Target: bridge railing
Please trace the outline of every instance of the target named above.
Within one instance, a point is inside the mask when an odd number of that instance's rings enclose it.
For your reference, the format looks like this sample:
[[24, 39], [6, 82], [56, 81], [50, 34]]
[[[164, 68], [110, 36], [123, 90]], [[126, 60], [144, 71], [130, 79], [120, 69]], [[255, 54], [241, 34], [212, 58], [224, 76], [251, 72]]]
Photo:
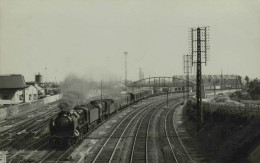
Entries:
[[[128, 83], [128, 87], [184, 87], [182, 86], [186, 85], [186, 79], [179, 78], [173, 77], [149, 77], [151, 78], [147, 78], [136, 81], [129, 84]], [[190, 85], [194, 85], [194, 83], [190, 82]]]

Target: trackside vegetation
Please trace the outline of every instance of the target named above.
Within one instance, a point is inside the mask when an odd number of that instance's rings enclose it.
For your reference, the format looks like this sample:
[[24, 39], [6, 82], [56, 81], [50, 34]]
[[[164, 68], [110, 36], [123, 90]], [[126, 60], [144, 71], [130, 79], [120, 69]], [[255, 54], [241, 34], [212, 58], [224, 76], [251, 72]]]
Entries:
[[260, 132], [259, 128], [260, 124], [260, 118], [259, 114], [244, 114], [239, 111], [237, 112], [233, 110], [228, 109], [220, 105], [219, 108], [211, 109], [209, 105], [203, 105], [203, 128], [199, 131], [197, 131], [197, 123], [198, 119], [197, 114], [196, 104], [189, 100], [184, 107], [183, 115], [186, 129], [191, 135], [194, 139], [192, 145], [204, 154], [207, 158], [213, 162], [244, 162], [242, 163], [249, 162], [248, 158], [249, 154], [260, 144]]

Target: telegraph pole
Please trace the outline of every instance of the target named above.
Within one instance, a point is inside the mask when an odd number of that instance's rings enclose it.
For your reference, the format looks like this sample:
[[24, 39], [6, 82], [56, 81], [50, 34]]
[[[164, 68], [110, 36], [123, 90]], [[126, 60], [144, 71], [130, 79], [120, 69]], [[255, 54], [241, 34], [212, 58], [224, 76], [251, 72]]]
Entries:
[[[127, 95], [127, 56], [128, 52], [126, 51], [124, 52], [125, 58], [125, 91], [126, 95]], [[128, 96], [126, 96], [125, 97], [128, 104], [128, 102], [127, 97]]]
[[222, 94], [222, 89], [223, 85], [222, 87], [223, 83], [223, 79], [222, 70], [221, 68], [221, 92]]
[[202, 109], [201, 85], [202, 79], [202, 69], [201, 64], [204, 63], [206, 64], [208, 59], [207, 55], [209, 47], [208, 42], [208, 33], [209, 27], [199, 27], [197, 28], [192, 28], [191, 31], [191, 48], [192, 62], [192, 66], [196, 63], [197, 74], [196, 75], [196, 90], [197, 106], [198, 120], [199, 118], [198, 125], [198, 129], [199, 131], [202, 127], [203, 122]]
[[214, 95], [216, 95], [216, 86], [214, 81]]
[[47, 68], [45, 68], [45, 76], [46, 74], [45, 80], [46, 85], [48, 81], [47, 76]]
[[236, 93], [237, 91], [237, 87], [238, 83], [237, 85], [238, 81], [238, 76], [236, 74]]
[[101, 101], [102, 99], [102, 79], [101, 81]]
[[184, 58], [184, 74], [186, 77], [186, 93], [187, 91], [186, 97], [188, 101], [189, 97], [189, 90], [190, 92], [189, 86], [190, 88], [189, 83], [189, 75], [192, 71], [191, 62], [191, 57], [193, 56], [189, 55], [185, 55], [183, 56]]
[[125, 81], [126, 93], [127, 91], [127, 56], [128, 52], [125, 51], [124, 53], [125, 57]]
[[183, 101], [185, 101], [185, 90], [184, 79], [182, 85], [183, 97]]
[[197, 28], [197, 70], [196, 83], [196, 87], [197, 91], [196, 94], [197, 99], [197, 103], [199, 118], [199, 123], [198, 128], [199, 130], [202, 126], [202, 113], [201, 100], [202, 102], [201, 93], [201, 75], [202, 77], [201, 72], [201, 33], [200, 35], [201, 29], [199, 28]]
[[168, 106], [168, 96], [169, 90], [167, 90], [167, 108]]

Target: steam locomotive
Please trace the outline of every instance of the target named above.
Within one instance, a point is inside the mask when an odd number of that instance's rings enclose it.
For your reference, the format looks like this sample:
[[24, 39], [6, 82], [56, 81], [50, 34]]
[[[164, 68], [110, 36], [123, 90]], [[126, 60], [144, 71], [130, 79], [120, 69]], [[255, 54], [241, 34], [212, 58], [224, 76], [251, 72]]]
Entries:
[[151, 95], [153, 93], [148, 90], [134, 93], [130, 93], [121, 97], [114, 97], [114, 99], [110, 99], [94, 100], [89, 102], [85, 104], [79, 105], [68, 111], [60, 111], [55, 118], [51, 119], [49, 129], [50, 127], [50, 143], [58, 144], [69, 145], [69, 146], [74, 143], [81, 139], [83, 135], [87, 133], [90, 129], [94, 127], [99, 123], [103, 121], [124, 107], [130, 105]]

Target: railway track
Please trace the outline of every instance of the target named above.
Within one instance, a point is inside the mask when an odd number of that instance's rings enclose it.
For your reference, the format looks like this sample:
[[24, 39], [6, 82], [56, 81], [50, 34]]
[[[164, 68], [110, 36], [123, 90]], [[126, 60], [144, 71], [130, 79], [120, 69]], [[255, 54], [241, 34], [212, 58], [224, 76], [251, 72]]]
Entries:
[[44, 135], [44, 129], [46, 129], [49, 124], [49, 120], [57, 114], [59, 110], [57, 106], [59, 104], [55, 104], [41, 110], [33, 111], [28, 114], [30, 115], [23, 115], [18, 117], [14, 117], [12, 120], [1, 123], [0, 126], [14, 126], [2, 132], [1, 131], [0, 140], [0, 150], [8, 151], [7, 158], [9, 162], [22, 162], [29, 159], [32, 155], [39, 154], [39, 150], [46, 149], [50, 148], [49, 143], [49, 136]]
[[[37, 112], [41, 114], [35, 115], [34, 113], [32, 118], [32, 115], [28, 117], [29, 116], [24, 116], [21, 118], [18, 117], [12, 120], [13, 125], [14, 126], [4, 131], [2, 131], [0, 136], [1, 140], [0, 141], [2, 145], [4, 144], [2, 143], [11, 138], [21, 131], [22, 131], [25, 129], [35, 126], [35, 124], [36, 124], [44, 119], [46, 118], [44, 117], [48, 117], [52, 114], [53, 114], [57, 113], [58, 109], [56, 105], [51, 107], [48, 110], [40, 111]], [[8, 126], [6, 123], [5, 124], [1, 124], [1, 126]], [[11, 125], [9, 122], [9, 126]]]
[[[48, 126], [49, 122], [49, 119], [55, 115], [57, 113], [58, 109], [53, 106], [54, 108], [50, 110], [47, 110], [39, 115], [34, 117], [27, 120], [23, 123], [18, 125], [3, 132], [0, 137], [1, 141], [0, 150], [7, 151], [8, 151], [7, 158], [8, 162], [17, 162], [22, 159], [21, 156], [25, 153], [27, 149], [36, 148], [35, 144], [42, 143], [42, 140], [46, 139], [47, 135], [45, 134], [44, 133], [44, 129]], [[40, 144], [38, 145], [41, 146]]]
[[42, 107], [41, 109], [38, 109], [22, 115], [20, 116], [13, 117], [13, 118], [6, 121], [0, 123], [0, 127], [5, 128], [5, 127], [10, 129], [3, 130], [1, 131], [1, 135], [3, 135], [10, 132], [15, 131], [23, 126], [26, 126], [30, 120], [34, 119], [38, 119], [35, 117], [40, 116], [46, 114], [46, 110], [47, 112], [52, 111], [56, 111], [58, 104], [54, 104], [46, 108]]
[[[2, 150], [8, 151], [13, 148], [19, 149], [23, 147], [24, 144], [26, 146], [25, 141], [21, 141], [24, 139], [27, 141], [32, 137], [36, 137], [39, 136], [39, 132], [46, 127], [47, 127], [50, 117], [51, 119], [54, 115], [55, 117], [56, 112], [51, 112], [39, 117], [32, 119], [28, 122], [26, 123], [27, 125], [25, 126], [23, 125], [17, 128], [17, 131], [13, 131], [12, 136], [10, 137], [1, 137], [2, 141], [6, 141], [6, 142], [1, 144], [0, 147], [1, 151]], [[43, 121], [36, 121], [36, 119], [40, 119]], [[28, 142], [28, 143], [32, 143], [30, 142]], [[23, 144], [22, 146], [21, 143]]]
[[131, 151], [130, 159], [130, 163], [141, 162], [148, 162], [149, 156], [148, 151], [149, 128], [150, 130], [151, 121], [155, 113], [165, 105], [165, 103], [161, 103], [161, 104], [146, 113], [143, 117], [138, 126], [135, 136], [133, 144]]
[[[180, 104], [177, 104], [167, 111], [167, 112], [164, 119], [164, 132], [167, 139], [168, 144], [169, 144], [172, 156], [171, 158], [174, 158], [174, 162], [179, 163], [185, 162], [189, 163], [193, 163], [194, 162], [182, 142], [176, 130], [173, 119], [173, 116], [176, 109], [179, 105]], [[172, 162], [171, 160], [167, 159], [164, 161], [167, 162], [169, 161]]]
[[[115, 114], [107, 119], [106, 121], [104, 121], [92, 129], [82, 137], [84, 138], [82, 139], [78, 142], [72, 146], [67, 149], [63, 149], [59, 150], [58, 148], [58, 150], [53, 147], [48, 148], [47, 152], [45, 154], [41, 154], [44, 156], [42, 156], [38, 159], [39, 158], [32, 158], [34, 157], [33, 155], [30, 159], [34, 161], [35, 162], [57, 162], [66, 161], [70, 160], [70, 155], [77, 146], [81, 143], [82, 143], [83, 139], [87, 137], [89, 135], [97, 128], [108, 120], [113, 117], [119, 113], [121, 113], [119, 112], [116, 114]], [[27, 159], [28, 161], [28, 158]]]
[[93, 162], [116, 162], [119, 156], [120, 150], [119, 146], [123, 143], [122, 140], [128, 137], [134, 137], [125, 133], [128, 133], [130, 129], [131, 131], [131, 127], [128, 127], [135, 125], [131, 122], [136, 121], [140, 121], [145, 115], [150, 114], [150, 111], [156, 110], [156, 107], [161, 107], [159, 106], [166, 104], [165, 99], [163, 103], [160, 99], [160, 101], [156, 101], [155, 103], [150, 104], [143, 108], [137, 110], [133, 112], [126, 117], [122, 120], [108, 137], [106, 141], [100, 149], [96, 156], [95, 157], [92, 161]]
[[[113, 131], [108, 137], [93, 159], [87, 161], [96, 162], [107, 162], [111, 163], [118, 162], [127, 162], [134, 163], [143, 162], [167, 162], [171, 163], [174, 162], [178, 163], [187, 162], [194, 162], [191, 157], [187, 151], [174, 127], [173, 120], [173, 116], [175, 109], [179, 106], [181, 102], [175, 99], [171, 103], [172, 106], [168, 108], [164, 108], [166, 102], [160, 101], [153, 105], [150, 105], [142, 109], [137, 112], [133, 112], [130, 114], [122, 121], [117, 126]], [[157, 117], [161, 121], [160, 125], [155, 125], [154, 119], [156, 119], [156, 116], [159, 111], [162, 112], [162, 116]], [[160, 131], [160, 138], [156, 138], [156, 136], [152, 134], [152, 128], [156, 131]], [[157, 150], [158, 151], [162, 151], [162, 153], [153, 153]], [[154, 159], [155, 155], [161, 155], [157, 157], [156, 161]]]
[[[105, 139], [106, 141], [100, 149], [96, 156], [92, 156], [88, 161], [99, 162], [115, 162], [119, 160], [122, 154], [121, 148], [125, 145], [125, 140], [129, 139], [133, 142], [131, 146], [128, 150], [127, 158], [127, 162], [153, 162], [150, 156], [154, 154], [148, 149], [152, 148], [150, 144], [150, 139], [153, 139], [151, 135], [149, 136], [150, 127], [157, 110], [163, 107], [166, 103], [166, 98], [164, 97], [158, 100], [143, 105], [139, 108], [132, 111], [117, 124], [115, 128], [111, 130], [111, 134]], [[19, 147], [15, 146], [15, 149], [13, 145], [14, 153], [11, 149], [11, 154], [8, 155], [8, 162], [26, 162], [30, 161], [37, 162], [56, 162], [67, 161], [71, 160], [70, 155], [73, 151], [83, 140], [80, 140], [79, 142], [67, 149], [61, 149], [53, 148], [48, 142], [48, 136], [44, 135], [47, 137], [41, 137], [37, 140], [29, 141], [32, 144], [26, 144], [26, 143]], [[165, 139], [167, 136], [168, 149], [172, 148], [172, 153], [176, 155], [178, 161], [174, 162], [181, 162], [182, 157], [178, 155], [179, 149], [177, 151], [174, 147], [182, 147], [182, 144], [176, 145], [176, 141], [178, 140], [176, 135], [172, 136], [173, 133], [169, 132], [170, 128], [173, 129], [173, 123], [170, 127], [170, 120], [172, 116], [174, 111], [174, 107], [167, 110], [167, 113], [165, 113]], [[85, 138], [93, 131], [101, 125], [106, 121], [100, 124], [87, 133], [83, 138]], [[131, 135], [131, 129], [135, 134]], [[23, 139], [19, 139], [19, 141], [23, 141]], [[39, 124], [38, 128], [41, 126]], [[175, 139], [171, 138], [175, 137]], [[176, 96], [175, 99], [176, 102]]]
[[43, 137], [36, 141], [32, 143], [28, 146], [22, 149], [21, 149], [8, 158], [8, 162], [10, 163], [13, 162], [17, 163], [18, 162], [24, 162], [29, 159], [28, 158], [37, 153], [37, 151], [39, 151], [43, 149], [47, 146], [48, 146], [49, 135], [45, 134], [47, 135], [44, 135]]

